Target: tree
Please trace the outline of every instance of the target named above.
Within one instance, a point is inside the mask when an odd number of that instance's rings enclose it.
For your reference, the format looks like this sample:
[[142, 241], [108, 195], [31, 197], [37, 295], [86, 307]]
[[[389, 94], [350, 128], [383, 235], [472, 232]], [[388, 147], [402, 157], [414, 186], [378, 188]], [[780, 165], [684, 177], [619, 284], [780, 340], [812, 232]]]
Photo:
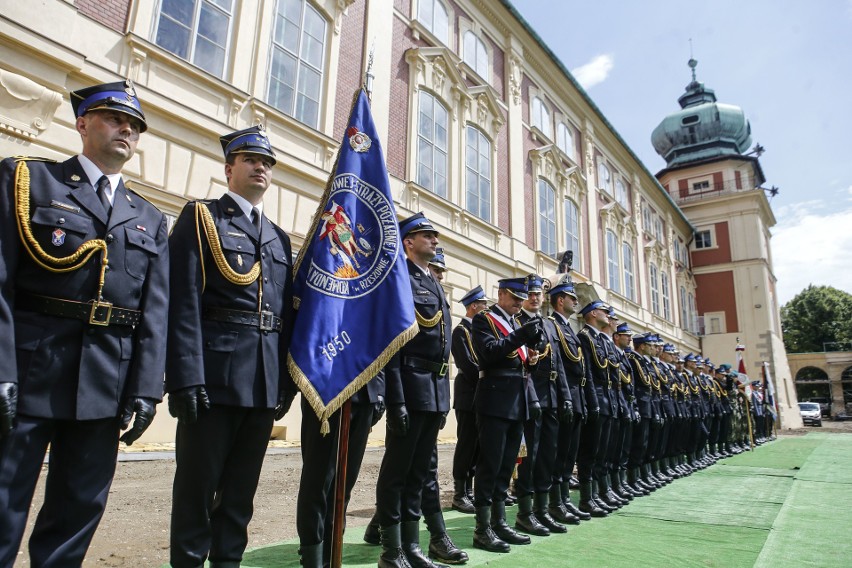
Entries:
[[852, 294], [829, 286], [818, 286], [810, 285], [781, 308], [781, 321], [785, 347], [789, 353], [818, 352], [826, 350], [833, 350], [831, 343], [845, 344], [847, 349], [852, 340]]

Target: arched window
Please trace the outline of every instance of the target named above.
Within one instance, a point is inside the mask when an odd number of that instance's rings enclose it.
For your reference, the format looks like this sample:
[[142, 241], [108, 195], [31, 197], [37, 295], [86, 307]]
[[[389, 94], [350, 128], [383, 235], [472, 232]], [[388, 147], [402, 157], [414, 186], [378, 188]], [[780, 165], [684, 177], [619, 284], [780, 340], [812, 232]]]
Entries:
[[613, 292], [621, 293], [620, 280], [619, 255], [618, 240], [616, 234], [610, 230], [606, 230], [606, 250], [607, 262], [608, 286]]
[[616, 193], [616, 199], [619, 204], [623, 206], [626, 210], [630, 211], [630, 203], [628, 191], [627, 187], [621, 179], [617, 179], [615, 183]]
[[556, 232], [555, 191], [553, 187], [544, 179], [540, 179], [538, 184], [539, 202], [539, 230], [540, 250], [545, 254], [551, 256], [555, 256], [557, 252]]
[[440, 0], [419, 0], [418, 20], [422, 23], [424, 27], [428, 30], [440, 41], [446, 45], [449, 43], [449, 20], [447, 8]]
[[598, 187], [602, 189], [607, 193], [611, 195], [612, 194], [611, 179], [611, 172], [602, 159], [600, 159], [598, 166]]
[[424, 91], [420, 91], [419, 98], [419, 119], [418, 132], [417, 183], [429, 190], [442, 197], [447, 199], [448, 140], [448, 111], [435, 97]]
[[580, 271], [581, 266], [580, 261], [580, 242], [579, 237], [580, 231], [579, 210], [576, 204], [570, 200], [565, 200], [564, 204], [565, 210], [565, 233], [567, 249], [573, 251], [574, 255], [574, 269]]
[[622, 242], [622, 263], [624, 275], [624, 295], [629, 299], [635, 301], [635, 279], [633, 265], [633, 248], [626, 242]]
[[467, 196], [466, 209], [485, 221], [490, 222], [491, 202], [491, 143], [480, 130], [472, 126], [468, 126], [466, 130], [466, 192]]
[[483, 41], [472, 31], [467, 31], [464, 35], [463, 50], [464, 60], [469, 66], [475, 70], [477, 74], [487, 82], [490, 77], [490, 69], [487, 50]]
[[660, 273], [663, 311], [663, 317], [667, 320], [671, 320], [671, 304], [669, 286], [669, 277], [667, 272], [663, 271]]
[[233, 10], [232, 0], [171, 1], [163, 0], [159, 10], [155, 35], [155, 43], [170, 52], [219, 78], [223, 78]]
[[549, 110], [540, 97], [535, 96], [532, 100], [531, 109], [531, 122], [532, 126], [537, 128], [548, 138], [552, 138], [552, 131], [550, 114]]
[[327, 23], [317, 10], [304, 0], [278, 0], [276, 8], [267, 102], [278, 109], [313, 128], [318, 127], [325, 54]]
[[573, 136], [572, 135], [571, 130], [565, 123], [561, 122], [557, 125], [556, 145], [559, 149], [572, 159], [575, 159], [574, 152]]

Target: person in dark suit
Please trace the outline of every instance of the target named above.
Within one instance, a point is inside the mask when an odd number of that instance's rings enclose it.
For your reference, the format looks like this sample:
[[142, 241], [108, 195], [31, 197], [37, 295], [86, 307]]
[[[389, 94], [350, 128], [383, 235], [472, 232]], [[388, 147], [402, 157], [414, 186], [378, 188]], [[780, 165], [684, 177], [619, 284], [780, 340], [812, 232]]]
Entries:
[[574, 416], [572, 421], [560, 423], [559, 429], [556, 462], [554, 469], [549, 508], [551, 516], [559, 522], [574, 524], [591, 519], [591, 515], [580, 510], [571, 502], [569, 480], [574, 469], [580, 442], [580, 433], [587, 416], [589, 401], [596, 400], [592, 382], [587, 376], [587, 369], [579, 341], [568, 320], [578, 306], [578, 300], [573, 283], [567, 274], [560, 277], [548, 291], [553, 314], [549, 319], [554, 323], [559, 340], [559, 352], [571, 395]]
[[454, 454], [453, 467], [454, 494], [452, 504], [452, 508], [461, 512], [472, 514], [476, 512], [469, 495], [472, 490], [472, 483], [479, 448], [474, 401], [479, 369], [472, 343], [471, 326], [472, 318], [478, 313], [486, 308], [488, 299], [480, 285], [465, 294], [459, 301], [465, 306], [466, 312], [464, 317], [453, 331], [451, 350], [458, 372], [455, 378], [453, 408], [455, 409], [457, 424], [457, 442]]
[[589, 377], [594, 386], [595, 400], [581, 434], [581, 440], [578, 455], [578, 476], [580, 483], [580, 510], [594, 516], [604, 516], [612, 510], [598, 498], [598, 493], [593, 488], [593, 479], [599, 479], [603, 471], [602, 455], [608, 444], [610, 423], [613, 413], [613, 401], [609, 394], [610, 386], [608, 350], [601, 333], [608, 324], [607, 312], [608, 306], [599, 300], [593, 300], [580, 311], [586, 323], [578, 334]]
[[401, 221], [399, 225], [406, 256], [419, 331], [391, 360], [385, 368], [387, 419], [386, 447], [376, 486], [377, 514], [380, 523], [382, 551], [378, 565], [382, 567], [435, 566], [419, 547], [419, 525], [422, 491], [430, 470], [430, 462], [440, 428], [449, 410], [450, 389], [447, 374], [450, 349], [451, 321], [449, 306], [441, 286], [430, 274], [428, 263], [435, 257], [439, 233], [421, 212]]
[[220, 137], [226, 161], [227, 193], [217, 200], [190, 202], [184, 208], [170, 236], [171, 264], [171, 302], [166, 377], [170, 413], [178, 419], [176, 439], [176, 471], [173, 490], [170, 561], [175, 568], [202, 566], [209, 556], [211, 567], [238, 567], [247, 543], [247, 527], [253, 512], [253, 499], [274, 420], [284, 416], [297, 392], [285, 365], [293, 321], [291, 247], [288, 235], [262, 214], [262, 198], [270, 183], [275, 156], [261, 127], [253, 127]]
[[115, 470], [120, 430], [128, 427], [135, 413], [134, 426], [120, 438], [129, 445], [149, 426], [162, 395], [168, 301], [167, 224], [163, 213], [124, 186], [120, 168], [133, 156], [141, 134], [148, 126], [131, 82], [115, 82], [71, 92], [71, 100], [83, 146], [82, 153], [62, 163], [36, 158], [9, 158], [0, 163], [0, 413], [0, 566], [12, 566], [17, 557], [31, 502], [46, 451], [50, 445], [45, 497], [28, 544], [32, 566], [80, 566], [104, 511]]
[[570, 392], [559, 352], [559, 339], [553, 321], [542, 318], [540, 311], [543, 292], [542, 288], [543, 280], [537, 274], [528, 275], [528, 297], [524, 302], [518, 316], [521, 325], [533, 320], [541, 321], [546, 341], [545, 346], [536, 364], [530, 367], [531, 381], [541, 408], [541, 417], [524, 422], [524, 438], [528, 453], [519, 466], [515, 487], [518, 498], [518, 513], [516, 517], [515, 528], [529, 534], [547, 536], [551, 533], [565, 533], [567, 528], [550, 516], [548, 504], [557, 452], [557, 442], [560, 423], [573, 421], [573, 410]]
[[475, 396], [480, 448], [474, 487], [476, 515], [476, 525], [473, 541], [474, 547], [493, 552], [509, 552], [511, 544], [530, 544], [530, 538], [515, 531], [506, 523], [505, 502], [507, 492], [522, 438], [524, 421], [541, 415], [541, 410], [525, 366], [538, 360], [538, 353], [528, 349], [538, 347], [544, 338], [540, 320], [530, 321], [522, 327], [515, 317], [527, 295], [526, 278], [511, 278], [499, 280], [498, 300], [496, 304], [473, 317], [472, 336], [475, 353], [480, 366], [479, 381]]

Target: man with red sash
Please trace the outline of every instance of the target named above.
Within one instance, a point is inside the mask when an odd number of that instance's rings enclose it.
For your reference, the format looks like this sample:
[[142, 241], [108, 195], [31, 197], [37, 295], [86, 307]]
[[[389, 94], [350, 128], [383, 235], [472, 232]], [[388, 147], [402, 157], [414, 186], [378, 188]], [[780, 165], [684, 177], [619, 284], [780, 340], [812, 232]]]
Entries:
[[508, 552], [511, 544], [529, 544], [530, 538], [514, 531], [506, 522], [505, 501], [510, 480], [520, 446], [525, 419], [540, 417], [541, 409], [526, 370], [526, 364], [537, 361], [538, 353], [527, 349], [542, 342], [543, 333], [540, 320], [533, 320], [522, 326], [515, 318], [527, 296], [526, 278], [500, 279], [497, 304], [475, 315], [472, 321], [472, 339], [479, 365], [479, 380], [474, 401], [478, 420], [480, 451], [476, 469], [474, 489], [474, 503], [476, 510], [476, 525], [473, 542], [474, 547], [493, 552]]

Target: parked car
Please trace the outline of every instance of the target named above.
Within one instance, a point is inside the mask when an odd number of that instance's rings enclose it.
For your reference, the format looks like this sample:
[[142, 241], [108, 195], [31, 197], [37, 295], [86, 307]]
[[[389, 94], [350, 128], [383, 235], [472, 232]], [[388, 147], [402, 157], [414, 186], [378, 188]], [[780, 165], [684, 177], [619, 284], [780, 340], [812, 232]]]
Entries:
[[820, 404], [816, 402], [799, 402], [798, 404], [801, 417], [805, 425], [812, 425], [820, 427], [822, 426], [822, 417]]

